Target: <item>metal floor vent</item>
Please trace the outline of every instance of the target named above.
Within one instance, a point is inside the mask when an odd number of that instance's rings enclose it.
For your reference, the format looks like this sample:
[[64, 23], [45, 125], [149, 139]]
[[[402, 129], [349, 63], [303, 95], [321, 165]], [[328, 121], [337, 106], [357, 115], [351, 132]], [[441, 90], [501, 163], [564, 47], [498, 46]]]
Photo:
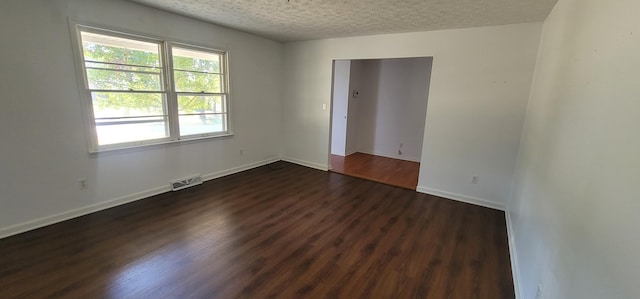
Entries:
[[203, 183], [201, 175], [198, 174], [190, 177], [181, 179], [174, 181], [171, 182], [172, 191], [176, 191], [184, 189], [193, 186], [198, 185]]

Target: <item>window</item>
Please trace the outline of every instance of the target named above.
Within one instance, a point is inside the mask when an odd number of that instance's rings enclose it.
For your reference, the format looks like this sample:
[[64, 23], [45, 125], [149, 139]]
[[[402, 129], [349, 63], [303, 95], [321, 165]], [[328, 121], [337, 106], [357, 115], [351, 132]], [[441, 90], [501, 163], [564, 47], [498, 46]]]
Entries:
[[171, 142], [187, 139], [218, 136], [231, 134], [229, 126], [229, 109], [228, 76], [225, 52], [93, 28], [78, 26], [79, 46], [88, 104], [87, 113], [91, 122], [92, 151], [131, 147], [149, 144]]
[[199, 51], [181, 47], [173, 47], [172, 51], [173, 67], [173, 76], [177, 95], [180, 130], [181, 136], [214, 132], [226, 132], [227, 120], [226, 97], [224, 84], [225, 80], [222, 61], [223, 54]]

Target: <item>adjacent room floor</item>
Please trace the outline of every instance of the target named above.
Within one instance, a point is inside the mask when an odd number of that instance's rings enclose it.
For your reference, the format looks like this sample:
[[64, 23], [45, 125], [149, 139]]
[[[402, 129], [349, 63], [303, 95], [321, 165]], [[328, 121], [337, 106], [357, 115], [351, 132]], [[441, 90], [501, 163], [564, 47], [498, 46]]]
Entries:
[[167, 193], [0, 240], [0, 298], [372, 298], [514, 298], [504, 212], [449, 200], [379, 183], [282, 162], [272, 164], [207, 182], [202, 185], [176, 192]]
[[418, 179], [420, 163], [361, 153], [355, 153], [345, 157], [336, 155], [331, 155], [331, 171], [361, 178], [413, 190], [416, 190]]

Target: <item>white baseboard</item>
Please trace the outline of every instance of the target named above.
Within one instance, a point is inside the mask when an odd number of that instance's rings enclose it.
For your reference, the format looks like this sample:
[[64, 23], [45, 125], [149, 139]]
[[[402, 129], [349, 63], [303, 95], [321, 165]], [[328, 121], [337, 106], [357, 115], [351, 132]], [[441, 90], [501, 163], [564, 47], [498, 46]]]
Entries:
[[208, 174], [202, 176], [204, 182], [206, 181], [226, 176], [232, 174], [255, 168], [281, 160], [279, 157], [274, 156], [265, 160], [252, 163], [243, 165], [236, 167]]
[[325, 165], [307, 161], [305, 161], [293, 158], [285, 157], [281, 157], [281, 160], [285, 161], [304, 166], [308, 167], [325, 171], [329, 171], [329, 166], [330, 165], [326, 164]]
[[517, 255], [515, 244], [513, 227], [509, 210], [507, 209], [505, 213], [507, 229], [507, 233], [509, 249], [511, 265], [512, 273], [514, 288], [516, 299], [524, 298], [521, 292], [519, 278], [520, 277], [519, 273], [520, 273], [518, 264]]
[[385, 157], [395, 159], [421, 163], [421, 161], [420, 157], [401, 156], [393, 154], [386, 153], [373, 151], [360, 150], [356, 152], [358, 152], [372, 155]]
[[117, 206], [138, 200], [166, 192], [172, 190], [168, 184], [165, 186], [151, 189], [144, 191], [121, 197], [115, 199], [94, 204], [53, 215], [44, 217], [12, 226], [0, 229], [0, 238], [3, 238], [32, 230], [60, 222], [85, 215], [102, 210]]
[[[165, 186], [155, 188], [106, 201], [90, 205], [80, 208], [45, 217], [0, 229], [0, 239], [32, 230], [60, 222], [110, 208], [171, 191], [168, 181]], [[262, 161], [243, 165], [229, 169], [209, 174], [203, 175], [203, 180], [210, 180], [272, 163], [281, 160], [277, 157], [273, 157]]]
[[426, 187], [418, 186], [416, 190], [418, 192], [436, 196], [467, 203], [476, 205], [495, 209], [505, 211], [505, 207], [504, 204], [478, 198], [447, 192]]

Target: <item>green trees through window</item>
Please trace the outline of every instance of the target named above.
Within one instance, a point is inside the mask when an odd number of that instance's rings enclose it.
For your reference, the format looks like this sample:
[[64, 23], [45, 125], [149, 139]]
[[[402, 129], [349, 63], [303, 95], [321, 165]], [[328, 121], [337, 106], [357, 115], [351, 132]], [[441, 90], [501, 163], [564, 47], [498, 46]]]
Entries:
[[[228, 132], [228, 95], [226, 89], [225, 66], [225, 53], [190, 46], [176, 45], [167, 42], [131, 37], [121, 34], [110, 34], [97, 29], [87, 30], [80, 29], [81, 44], [87, 89], [91, 96], [92, 117], [95, 123], [96, 147], [121, 144], [129, 146], [133, 143], [149, 140], [167, 139], [176, 140], [186, 136], [194, 136], [199, 137]], [[170, 65], [161, 57], [171, 57]]]

